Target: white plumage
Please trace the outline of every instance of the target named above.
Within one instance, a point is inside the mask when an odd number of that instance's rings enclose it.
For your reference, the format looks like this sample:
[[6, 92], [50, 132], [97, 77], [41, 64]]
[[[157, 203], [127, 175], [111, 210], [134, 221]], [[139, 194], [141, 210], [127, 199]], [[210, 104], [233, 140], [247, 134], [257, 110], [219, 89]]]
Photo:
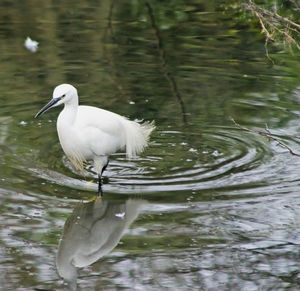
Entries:
[[142, 152], [147, 145], [151, 133], [155, 127], [153, 123], [145, 122], [141, 124], [131, 121], [124, 117], [112, 112], [91, 106], [79, 106], [77, 90], [72, 85], [66, 84], [58, 85], [54, 90], [52, 100], [37, 113], [35, 117], [39, 116], [49, 108], [64, 104], [64, 108], [60, 113], [57, 120], [57, 130], [61, 146], [66, 154], [77, 170], [83, 171], [83, 163], [87, 161], [92, 160], [99, 175], [99, 191], [101, 194], [101, 176], [108, 163], [108, 157], [112, 154], [120, 150], [126, 150], [127, 157], [131, 158]]

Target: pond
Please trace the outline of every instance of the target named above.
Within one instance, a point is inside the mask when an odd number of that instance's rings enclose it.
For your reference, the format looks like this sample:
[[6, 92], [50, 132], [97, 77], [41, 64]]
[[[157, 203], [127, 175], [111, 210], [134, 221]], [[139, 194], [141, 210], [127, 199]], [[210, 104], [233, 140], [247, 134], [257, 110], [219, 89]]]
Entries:
[[[269, 45], [269, 59], [266, 55], [264, 38], [257, 21], [245, 18], [247, 14], [235, 8], [234, 1], [221, 1], [171, 0], [167, 5], [158, 1], [41, 1], [31, 0], [24, 2], [3, 1], [0, 5], [0, 35], [1, 43], [0, 66], [0, 164], [0, 290], [282, 290], [296, 290], [300, 285], [299, 245], [300, 237], [300, 159], [278, 143], [252, 131], [271, 132], [296, 153], [300, 153], [300, 71], [299, 52]], [[54, 87], [62, 83], [70, 83], [78, 89], [81, 104], [96, 106], [121, 114], [133, 120], [154, 120], [157, 127], [145, 152], [135, 159], [129, 160], [121, 153], [113, 155], [105, 174], [102, 198], [96, 196], [97, 174], [92, 166], [86, 165], [84, 175], [75, 171], [61, 149], [56, 132], [56, 119], [61, 108], [52, 109], [36, 120], [34, 116], [51, 98]], [[39, 42], [38, 51], [32, 52], [23, 47], [27, 35]], [[233, 123], [232, 118], [250, 131], [243, 130]]]

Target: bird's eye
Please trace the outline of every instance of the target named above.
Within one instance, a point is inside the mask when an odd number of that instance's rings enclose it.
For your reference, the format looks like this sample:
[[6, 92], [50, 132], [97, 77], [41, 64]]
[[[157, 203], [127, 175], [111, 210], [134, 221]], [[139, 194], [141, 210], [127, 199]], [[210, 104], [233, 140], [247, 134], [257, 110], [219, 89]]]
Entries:
[[64, 94], [60, 97], [63, 98], [65, 97], [65, 94]]

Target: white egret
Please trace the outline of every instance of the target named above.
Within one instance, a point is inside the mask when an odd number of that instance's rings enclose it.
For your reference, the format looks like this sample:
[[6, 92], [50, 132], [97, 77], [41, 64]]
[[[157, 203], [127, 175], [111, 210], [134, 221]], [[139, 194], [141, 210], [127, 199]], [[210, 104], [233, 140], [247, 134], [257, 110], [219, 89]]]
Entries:
[[137, 123], [115, 113], [102, 109], [90, 106], [79, 105], [78, 95], [76, 88], [69, 84], [61, 84], [54, 89], [52, 100], [41, 109], [35, 116], [36, 119], [44, 112], [50, 108], [64, 104], [64, 108], [60, 113], [57, 120], [57, 129], [59, 140], [63, 150], [76, 169], [83, 172], [84, 162], [92, 160], [98, 175], [98, 193], [102, 195], [102, 183], [101, 178], [103, 173], [109, 162], [108, 157], [112, 154], [120, 150], [126, 149], [126, 154], [128, 158], [132, 158], [137, 154], [141, 153], [148, 143], [149, 137], [151, 133], [155, 128], [153, 122], [145, 122], [141, 124]]

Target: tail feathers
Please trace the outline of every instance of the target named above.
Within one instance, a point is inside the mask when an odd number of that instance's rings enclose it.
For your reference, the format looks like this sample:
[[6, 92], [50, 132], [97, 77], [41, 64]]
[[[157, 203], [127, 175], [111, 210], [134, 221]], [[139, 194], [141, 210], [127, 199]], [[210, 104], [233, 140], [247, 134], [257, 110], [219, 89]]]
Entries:
[[133, 121], [129, 121], [129, 122], [126, 126], [126, 154], [128, 158], [131, 158], [142, 152], [147, 145], [150, 137], [151, 132], [155, 129], [154, 121], [150, 122], [145, 122], [141, 124], [138, 123]]

